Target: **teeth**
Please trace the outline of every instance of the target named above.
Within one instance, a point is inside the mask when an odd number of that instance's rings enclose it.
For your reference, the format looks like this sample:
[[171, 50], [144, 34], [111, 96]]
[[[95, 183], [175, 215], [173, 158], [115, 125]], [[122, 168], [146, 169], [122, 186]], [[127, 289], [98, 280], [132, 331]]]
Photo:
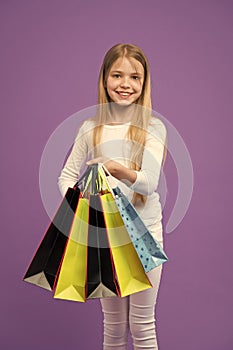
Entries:
[[129, 93], [125, 93], [121, 92], [123, 93], [120, 92], [118, 93], [124, 96], [127, 96], [131, 94]]

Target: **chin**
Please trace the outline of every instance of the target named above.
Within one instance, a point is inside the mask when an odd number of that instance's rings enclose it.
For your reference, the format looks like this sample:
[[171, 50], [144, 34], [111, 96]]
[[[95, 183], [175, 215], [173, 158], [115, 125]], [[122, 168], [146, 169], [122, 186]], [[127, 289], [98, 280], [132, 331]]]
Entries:
[[123, 100], [120, 99], [114, 102], [117, 102], [115, 103], [122, 104], [127, 104], [125, 105], [130, 104], [134, 103], [135, 102], [131, 100], [127, 100], [121, 99]]

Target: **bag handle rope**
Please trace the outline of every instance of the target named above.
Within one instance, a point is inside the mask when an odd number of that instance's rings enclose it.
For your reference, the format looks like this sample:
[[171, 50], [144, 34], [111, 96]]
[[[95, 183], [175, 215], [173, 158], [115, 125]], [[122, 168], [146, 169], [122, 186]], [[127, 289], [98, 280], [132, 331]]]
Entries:
[[113, 194], [111, 195], [115, 195], [111, 186], [107, 178], [106, 174], [116, 183], [115, 179], [103, 163], [97, 163], [89, 165], [88, 166], [82, 175], [79, 179], [74, 186], [74, 188], [79, 186], [82, 185], [81, 193], [86, 193], [90, 185], [90, 193], [93, 194], [98, 194], [101, 190], [103, 188], [103, 184], [104, 184], [107, 190]]

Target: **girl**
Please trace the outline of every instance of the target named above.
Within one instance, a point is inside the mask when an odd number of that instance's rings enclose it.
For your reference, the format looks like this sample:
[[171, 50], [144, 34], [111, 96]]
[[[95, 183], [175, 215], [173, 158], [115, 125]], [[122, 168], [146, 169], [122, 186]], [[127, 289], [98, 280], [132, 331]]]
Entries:
[[[58, 185], [63, 197], [69, 185], [71, 187], [77, 182], [82, 166], [102, 161], [120, 188], [134, 205], [155, 239], [163, 246], [162, 225], [162, 213], [159, 195], [156, 191], [161, 171], [166, 155], [166, 128], [160, 119], [152, 115], [150, 87], [150, 75], [148, 61], [145, 55], [139, 47], [131, 44], [116, 44], [105, 55], [99, 76], [98, 85], [98, 109], [96, 115], [83, 122], [77, 134], [72, 150], [58, 179]], [[155, 312], [155, 305], [161, 277], [162, 264], [146, 274], [154, 287], [123, 298], [114, 297], [100, 299], [102, 309], [104, 317], [104, 337], [103, 346], [104, 350], [116, 349], [121, 350], [127, 350], [127, 341], [129, 330], [133, 339], [134, 349], [158, 349], [156, 335]]]

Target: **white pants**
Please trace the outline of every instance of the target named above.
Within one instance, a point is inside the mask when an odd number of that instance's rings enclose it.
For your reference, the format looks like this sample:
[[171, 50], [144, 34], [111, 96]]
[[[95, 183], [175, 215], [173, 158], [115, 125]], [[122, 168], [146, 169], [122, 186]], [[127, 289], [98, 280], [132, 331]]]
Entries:
[[[160, 282], [163, 264], [146, 273], [154, 287], [122, 298], [114, 297], [100, 299], [103, 313], [104, 315], [104, 336], [103, 349], [108, 350], [112, 349], [117, 350], [127, 350], [127, 341], [129, 330], [133, 339], [134, 350], [140, 350], [144, 349], [151, 350], [157, 350], [158, 348], [156, 333], [155, 306]], [[162, 243], [159, 244], [163, 247]]]

